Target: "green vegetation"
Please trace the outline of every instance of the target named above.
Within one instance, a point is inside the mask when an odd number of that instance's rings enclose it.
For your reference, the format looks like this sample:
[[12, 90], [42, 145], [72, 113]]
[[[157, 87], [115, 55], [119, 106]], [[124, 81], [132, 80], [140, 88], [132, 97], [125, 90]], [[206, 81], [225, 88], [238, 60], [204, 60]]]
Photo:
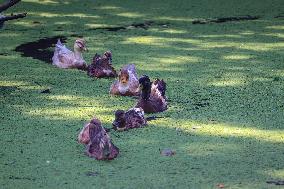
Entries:
[[[207, 0], [191, 1], [187, 0], [173, 1], [125, 1], [111, 0], [85, 1], [25, 0], [6, 12], [28, 12], [28, 16], [20, 20], [7, 22], [0, 32], [0, 102], [1, 113], [0, 136], [0, 188], [217, 188], [221, 182], [227, 188], [275, 188], [280, 187], [265, 182], [273, 180], [284, 180], [284, 18], [284, 0]], [[168, 83], [167, 95], [170, 101], [168, 111], [158, 114], [166, 118], [150, 122], [149, 127], [119, 133], [111, 132], [112, 141], [120, 148], [120, 156], [112, 161], [97, 161], [84, 155], [84, 146], [77, 143], [77, 136], [84, 123], [88, 121], [95, 115], [102, 121], [105, 127], [111, 127], [116, 109], [127, 109], [135, 105], [135, 99], [124, 97], [110, 97], [108, 91], [112, 80], [90, 78], [81, 70], [63, 70], [38, 60], [21, 56], [15, 49], [20, 44], [58, 35], [67, 36], [67, 46], [72, 47], [77, 35], [83, 35], [90, 51], [84, 54], [84, 58], [89, 63], [96, 52], [101, 53], [108, 49], [112, 50], [114, 67], [118, 69], [126, 63], [135, 63], [139, 74], [147, 74], [152, 78], [163, 78]], [[200, 24], [192, 24], [192, 20], [241, 15], [261, 16], [258, 20]], [[169, 157], [160, 156], [159, 149], [169, 148], [176, 151], [176, 155]], [[143, 23], [147, 21], [153, 21], [147, 29], [131, 27], [127, 27], [134, 23]], [[126, 30], [110, 31], [95, 28], [113, 27], [125, 26]], [[51, 93], [44, 94], [39, 92], [50, 87]]]

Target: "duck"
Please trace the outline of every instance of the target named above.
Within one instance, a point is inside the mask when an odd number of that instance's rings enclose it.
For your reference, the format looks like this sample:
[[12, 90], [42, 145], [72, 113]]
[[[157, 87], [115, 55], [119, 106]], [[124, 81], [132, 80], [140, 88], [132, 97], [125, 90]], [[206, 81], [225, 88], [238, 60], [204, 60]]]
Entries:
[[139, 82], [141, 93], [139, 98], [135, 107], [137, 108], [141, 108], [143, 109], [145, 113], [151, 113], [162, 112], [166, 110], [167, 110], [167, 98], [165, 94], [166, 90], [166, 84], [163, 80], [157, 79], [153, 82], [152, 83], [147, 75], [143, 75], [143, 76], [139, 78]]
[[128, 64], [124, 66], [123, 66], [118, 75], [118, 80], [114, 81], [110, 88], [110, 94], [112, 95], [131, 96], [139, 96], [140, 92], [139, 91], [139, 83], [137, 74], [136, 69], [134, 64]]
[[69, 68], [75, 68], [85, 70], [87, 69], [87, 66], [85, 61], [83, 58], [82, 53], [83, 51], [87, 51], [85, 39], [79, 38], [75, 40], [74, 47], [74, 52], [73, 52], [66, 47], [66, 46], [61, 43], [60, 39], [58, 39], [57, 44], [56, 43], [54, 54], [52, 58], [52, 64], [60, 68], [66, 69]]
[[86, 153], [89, 157], [94, 158], [98, 160], [111, 160], [117, 157], [119, 153], [119, 148], [117, 147], [113, 144], [111, 139], [102, 125], [100, 120], [95, 117], [87, 124], [86, 124], [80, 133], [78, 137], [79, 142], [84, 144], [88, 144], [86, 146]]
[[93, 57], [93, 62], [88, 67], [87, 73], [90, 77], [103, 78], [112, 78], [117, 77], [117, 74], [115, 70], [112, 66], [112, 55], [111, 51], [107, 51], [101, 56], [97, 54]]
[[117, 110], [115, 113], [115, 119], [112, 124], [114, 129], [118, 131], [122, 131], [135, 128], [139, 128], [143, 127], [147, 125], [147, 120], [144, 116], [144, 112], [142, 108], [132, 108], [127, 111], [121, 110]]

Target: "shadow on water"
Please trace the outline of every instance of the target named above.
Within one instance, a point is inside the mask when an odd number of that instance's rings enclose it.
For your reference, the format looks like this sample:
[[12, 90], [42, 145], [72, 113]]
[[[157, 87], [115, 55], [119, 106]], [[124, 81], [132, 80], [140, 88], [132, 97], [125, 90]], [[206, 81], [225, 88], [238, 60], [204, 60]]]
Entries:
[[40, 39], [36, 41], [32, 42], [25, 43], [18, 46], [15, 49], [16, 52], [20, 52], [23, 57], [32, 57], [32, 58], [40, 60], [47, 63], [51, 63], [52, 62], [52, 58], [54, 51], [55, 44], [56, 44], [58, 39], [60, 39], [62, 43], [65, 43], [67, 39], [67, 37], [63, 36], [56, 36], [52, 37], [49, 37]]

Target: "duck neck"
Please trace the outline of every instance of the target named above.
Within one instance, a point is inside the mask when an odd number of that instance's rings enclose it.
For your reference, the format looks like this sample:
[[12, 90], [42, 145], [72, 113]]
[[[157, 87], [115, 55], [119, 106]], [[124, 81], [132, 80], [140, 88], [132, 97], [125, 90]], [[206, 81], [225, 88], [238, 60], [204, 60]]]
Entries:
[[151, 91], [151, 84], [149, 87], [148, 85], [143, 87], [141, 95], [142, 99], [147, 100], [149, 99]]
[[74, 48], [74, 53], [75, 59], [79, 60], [83, 59], [81, 51], [79, 51], [75, 49]]

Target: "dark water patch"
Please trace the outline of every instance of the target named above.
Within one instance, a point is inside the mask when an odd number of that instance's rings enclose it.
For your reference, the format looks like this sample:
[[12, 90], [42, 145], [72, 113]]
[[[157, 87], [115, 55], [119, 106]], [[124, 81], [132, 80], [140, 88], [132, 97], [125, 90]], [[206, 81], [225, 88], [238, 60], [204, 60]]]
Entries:
[[72, 37], [83, 38], [83, 36], [78, 34], [71, 34], [70, 36]]
[[198, 109], [206, 107], [210, 105], [211, 104], [207, 101], [211, 100], [208, 98], [203, 98], [198, 101], [199, 102], [193, 103], [194, 107], [194, 109]]
[[280, 14], [274, 17], [275, 18], [284, 18], [284, 13], [280, 13]]
[[157, 23], [153, 21], [146, 21], [142, 23], [134, 23], [130, 25], [124, 26], [110, 27], [94, 28], [88, 29], [91, 30], [104, 30], [108, 31], [115, 32], [122, 30], [134, 29], [141, 28], [145, 30], [146, 30], [150, 27], [154, 25], [159, 25], [164, 27], [168, 27], [168, 24], [162, 23]]
[[51, 93], [50, 89], [44, 89], [46, 90], [43, 90], [39, 93]]
[[6, 53], [0, 53], [0, 56], [8, 56], [10, 54]]
[[276, 76], [276, 77], [273, 78], [273, 81], [280, 81], [281, 79], [281, 78]]
[[51, 51], [49, 48], [54, 47], [57, 42], [58, 38], [59, 40], [60, 38], [61, 42], [65, 43], [67, 39], [65, 36], [53, 36], [55, 37], [43, 38], [36, 41], [25, 43], [18, 46], [15, 49], [16, 52], [20, 52], [23, 57], [29, 57], [46, 62], [47, 63], [51, 63], [53, 54], [54, 53], [52, 49]]
[[17, 90], [19, 90], [19, 88], [18, 87], [10, 86], [0, 86], [0, 95], [3, 96], [4, 96], [12, 95], [10, 94]]
[[266, 183], [271, 184], [280, 185], [284, 185], [284, 180], [273, 180], [271, 181], [266, 181]]
[[207, 102], [199, 102], [192, 105], [195, 105], [197, 107], [204, 107], [209, 106], [209, 103]]
[[88, 176], [98, 176], [100, 174], [97, 172], [93, 172], [89, 171], [91, 172], [86, 172], [85, 175]]
[[222, 23], [236, 21], [254, 20], [261, 18], [259, 16], [255, 16], [247, 15], [245, 16], [228, 17], [224, 17], [209, 19], [202, 19], [194, 20], [193, 19], [192, 24], [200, 24], [217, 23]]
[[36, 179], [35, 178], [23, 177], [10, 176], [9, 179], [14, 180], [26, 180], [35, 181]]
[[149, 121], [155, 120], [159, 119], [166, 118], [165, 116], [157, 116], [156, 115], [152, 116], [146, 117], [146, 120]]
[[34, 21], [31, 23], [36, 24], [42, 24], [42, 23], [38, 21]]

